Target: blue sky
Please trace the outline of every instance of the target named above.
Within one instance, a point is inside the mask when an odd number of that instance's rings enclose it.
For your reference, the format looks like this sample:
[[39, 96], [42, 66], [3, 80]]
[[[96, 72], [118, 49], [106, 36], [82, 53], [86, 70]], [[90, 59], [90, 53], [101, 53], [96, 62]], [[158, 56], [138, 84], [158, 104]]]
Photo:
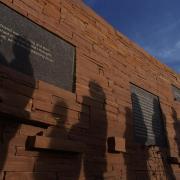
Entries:
[[85, 0], [86, 4], [90, 5], [94, 10], [111, 24], [117, 29], [124, 34], [130, 39], [134, 41], [142, 47], [148, 52], [159, 60], [163, 63], [169, 66], [177, 72], [180, 73], [180, 0]]

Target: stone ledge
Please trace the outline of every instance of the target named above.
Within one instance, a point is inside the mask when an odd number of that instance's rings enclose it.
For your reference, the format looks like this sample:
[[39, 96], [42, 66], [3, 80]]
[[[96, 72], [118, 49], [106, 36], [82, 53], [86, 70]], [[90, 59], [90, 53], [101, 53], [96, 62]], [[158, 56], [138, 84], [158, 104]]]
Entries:
[[52, 138], [40, 136], [29, 136], [28, 140], [28, 144], [27, 144], [29, 148], [43, 150], [50, 150], [59, 151], [68, 152], [79, 153], [83, 153], [85, 150], [85, 145], [83, 143], [77, 142], [71, 140], [63, 139]]

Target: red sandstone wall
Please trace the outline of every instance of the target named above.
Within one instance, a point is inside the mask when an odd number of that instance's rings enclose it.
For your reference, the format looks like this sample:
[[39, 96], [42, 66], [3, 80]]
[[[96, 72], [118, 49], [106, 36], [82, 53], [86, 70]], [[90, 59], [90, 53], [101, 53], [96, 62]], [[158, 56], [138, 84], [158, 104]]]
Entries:
[[[147, 175], [152, 179], [168, 179], [167, 175], [172, 174], [180, 178], [180, 171], [179, 166], [175, 165], [170, 166], [162, 159], [168, 154], [179, 159], [180, 151], [179, 143], [180, 139], [178, 123], [174, 120], [180, 117], [180, 103], [175, 102], [173, 96], [171, 89], [171, 83], [180, 88], [180, 80], [179, 76], [163, 65], [134, 44], [121, 34], [115, 30], [101, 18], [81, 2], [73, 0], [0, 0], [2, 2], [32, 20], [73, 44], [76, 46], [76, 93], [71, 93], [41, 81], [30, 78], [6, 68], [0, 66], [0, 111], [9, 115], [1, 117], [0, 126], [0, 179], [5, 180], [39, 180], [44, 179], [48, 180], [103, 179], [115, 180], [124, 179], [147, 179]], [[130, 90], [130, 83], [133, 83], [159, 96], [164, 118], [170, 148], [164, 149], [156, 147], [145, 148], [135, 143], [133, 139], [133, 123]], [[34, 136], [39, 134], [43, 137], [48, 137], [55, 138], [60, 140], [67, 139], [82, 143], [86, 145], [86, 149], [83, 155], [38, 150], [32, 151], [26, 148], [27, 140], [28, 136]], [[113, 154], [108, 152], [106, 142], [107, 138], [113, 136], [120, 137], [125, 140], [126, 146], [126, 153]], [[53, 146], [53, 142], [49, 141], [49, 147]], [[39, 143], [43, 146], [43, 141]], [[20, 119], [27, 119], [23, 121]]]

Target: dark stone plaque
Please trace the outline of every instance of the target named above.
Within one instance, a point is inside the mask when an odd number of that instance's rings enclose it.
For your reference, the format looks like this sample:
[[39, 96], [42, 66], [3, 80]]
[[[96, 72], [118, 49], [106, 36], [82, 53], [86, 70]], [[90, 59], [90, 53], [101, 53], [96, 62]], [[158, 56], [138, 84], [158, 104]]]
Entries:
[[4, 65], [26, 74], [32, 76], [36, 79], [39, 79], [55, 85], [64, 89], [71, 91], [73, 90], [74, 78], [74, 65], [75, 51], [75, 47], [55, 35], [19, 14], [13, 10], [0, 3], [0, 63]]

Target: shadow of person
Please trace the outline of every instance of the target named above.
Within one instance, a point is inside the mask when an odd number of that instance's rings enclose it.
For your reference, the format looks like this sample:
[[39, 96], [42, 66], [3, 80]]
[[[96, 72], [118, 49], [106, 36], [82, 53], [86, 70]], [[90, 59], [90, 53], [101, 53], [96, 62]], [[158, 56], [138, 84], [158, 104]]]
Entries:
[[[147, 149], [146, 145], [148, 142], [148, 135], [147, 128], [145, 122], [145, 120], [138, 96], [134, 93], [132, 93], [131, 96], [132, 102], [132, 106], [133, 110], [131, 112], [131, 109], [127, 107], [125, 109], [126, 115], [126, 127], [124, 136], [126, 141], [126, 153], [124, 154], [124, 158], [126, 166], [126, 179], [128, 180], [132, 179], [136, 179], [140, 180], [145, 179], [147, 180], [150, 179], [148, 171], [148, 168], [147, 163], [149, 155], [148, 154], [148, 147]], [[137, 144], [135, 145], [134, 143], [133, 143], [134, 139]], [[132, 116], [133, 118], [133, 123], [128, 123], [132, 121]], [[136, 147], [132, 146], [134, 144]], [[134, 136], [134, 138], [131, 137]], [[140, 161], [139, 159], [140, 156]]]
[[156, 169], [157, 172], [162, 172], [156, 176], [161, 176], [160, 179], [162, 179], [166, 178], [171, 180], [175, 180], [175, 177], [171, 166], [168, 162], [167, 160], [170, 155], [170, 149], [169, 142], [166, 135], [167, 135], [166, 131], [166, 117], [164, 113], [162, 111], [161, 113], [159, 102], [157, 99], [154, 99], [153, 102], [153, 111], [154, 113], [152, 119], [152, 128], [154, 136], [154, 146], [158, 147], [158, 151], [155, 153], [158, 153], [158, 157], [160, 157], [160, 159], [155, 158], [157, 157], [152, 157], [157, 160], [159, 160], [155, 162], [157, 166], [157, 163], [158, 165], [161, 160], [163, 168], [162, 166], [161, 168], [161, 162], [160, 164]]
[[[69, 174], [72, 174], [71, 170], [68, 170], [68, 167], [64, 172], [64, 169], [61, 169], [62, 165], [62, 164], [67, 163], [65, 164], [72, 163], [68, 166], [71, 167], [73, 162], [68, 162], [71, 160], [69, 156], [71, 156], [70, 152], [66, 152], [54, 149], [54, 144], [56, 144], [57, 140], [60, 141], [68, 140], [68, 128], [66, 127], [67, 123], [68, 107], [66, 103], [63, 99], [59, 99], [54, 105], [52, 113], [53, 118], [57, 121], [57, 125], [48, 127], [48, 129], [43, 133], [45, 134], [40, 134], [41, 137], [42, 135], [51, 139], [48, 146], [48, 150], [38, 149], [38, 157], [35, 164], [34, 169], [34, 175], [33, 179], [36, 180], [42, 179], [42, 174], [45, 174], [48, 169], [53, 169], [53, 166], [56, 170], [58, 168], [57, 172], [62, 172], [57, 175], [59, 179], [69, 177]], [[47, 175], [46, 180], [56, 180], [57, 178], [56, 176], [48, 176]], [[59, 163], [60, 167], [57, 167]], [[49, 160], [51, 157], [51, 161]], [[73, 165], [76, 166], [76, 164]], [[62, 178], [61, 176], [62, 173]]]
[[[79, 169], [79, 174], [75, 177], [78, 177], [75, 179], [83, 178], [87, 180], [93, 179], [97, 179], [100, 180], [105, 179], [104, 175], [106, 171], [106, 153], [107, 131], [107, 120], [105, 108], [105, 103], [106, 97], [102, 87], [97, 83], [94, 81], [90, 81], [89, 84], [89, 92], [90, 96], [85, 96], [83, 97], [81, 113], [80, 119], [79, 123], [74, 125], [71, 129], [69, 134], [73, 134], [79, 130], [83, 128], [85, 132], [85, 136], [84, 136], [82, 141], [85, 143], [86, 147], [84, 154], [80, 156], [81, 159], [77, 165]], [[85, 120], [83, 114], [87, 109], [88, 106], [89, 112], [89, 117], [88, 128], [84, 129], [83, 125]]]
[[[30, 55], [31, 43], [27, 40], [24, 38], [19, 36], [15, 36], [12, 43], [12, 51], [14, 55], [14, 59], [8, 65], [9, 60], [5, 59], [5, 56], [0, 53], [0, 63], [11, 68], [12, 68], [12, 74], [16, 74], [16, 77], [7, 77], [9, 83], [10, 81], [12, 85], [14, 82], [14, 78], [20, 77], [21, 80], [22, 78], [23, 77], [27, 77], [26, 73], [32, 77], [28, 77], [29, 81], [25, 86], [25, 81], [24, 79], [23, 86], [21, 83], [20, 87], [24, 86], [28, 89], [28, 92], [23, 92], [23, 94], [22, 94], [17, 90], [13, 90], [14, 87], [10, 86], [1, 87], [1, 91], [5, 92], [1, 98], [0, 106], [6, 107], [10, 110], [5, 113], [0, 113], [0, 119], [1, 133], [0, 154], [1, 154], [0, 159], [0, 171], [5, 171], [6, 169], [6, 165], [9, 163], [8, 156], [9, 149], [13, 149], [10, 146], [12, 138], [17, 135], [21, 123], [20, 119], [24, 117], [28, 119], [29, 117], [29, 113], [31, 109], [27, 109], [27, 106], [29, 102], [32, 98], [33, 91], [35, 86], [35, 81], [33, 75], [33, 69], [30, 62], [29, 55]], [[11, 93], [11, 98], [10, 103], [7, 99]], [[12, 114], [12, 112], [16, 112], [17, 115]], [[16, 86], [18, 86], [18, 82], [16, 82]], [[18, 117], [22, 115], [23, 113], [23, 117]], [[0, 44], [1, 47], [4, 44]], [[25, 73], [23, 74], [19, 73], [20, 72]], [[18, 73], [16, 71], [20, 71]]]
[[[85, 154], [83, 162], [84, 168], [85, 179], [87, 180], [93, 178], [100, 180], [105, 178], [104, 176], [107, 170], [106, 154], [107, 150], [106, 148], [107, 136], [107, 117], [105, 107], [106, 96], [105, 93], [100, 85], [93, 81], [92, 81], [90, 82], [89, 83], [89, 89], [90, 97], [86, 97], [83, 97], [83, 105], [84, 103], [85, 105], [89, 98], [91, 98], [90, 113], [90, 126], [88, 132], [87, 146], [87, 150]], [[101, 160], [101, 162], [100, 163], [98, 159], [96, 159], [97, 155]], [[97, 103], [99, 103], [99, 107], [97, 107]]]
[[174, 123], [173, 122], [175, 133], [175, 139], [177, 146], [178, 150], [178, 154], [180, 158], [180, 120], [178, 120], [178, 118], [176, 110], [173, 108], [171, 108], [172, 112], [172, 116]]
[[[71, 130], [69, 130], [68, 113], [68, 107], [66, 102], [62, 99], [55, 103], [52, 113], [53, 114], [53, 118], [57, 121], [58, 124], [56, 126], [52, 126], [48, 127], [48, 128], [44, 134], [40, 134], [51, 139], [48, 146], [48, 150], [43, 150], [38, 149], [39, 154], [35, 164], [34, 169], [33, 179], [35, 180], [44, 179], [41, 177], [45, 177], [46, 180], [66, 179], [69, 180], [79, 180], [80, 171], [81, 167], [81, 155], [70, 150], [72, 150], [73, 149], [60, 150], [54, 149], [54, 146], [56, 146], [57, 140], [63, 144], [63, 141], [66, 148], [66, 142], [71, 142], [68, 140], [72, 140], [70, 137]], [[49, 176], [46, 172], [50, 170], [50, 169], [58, 173]]]

